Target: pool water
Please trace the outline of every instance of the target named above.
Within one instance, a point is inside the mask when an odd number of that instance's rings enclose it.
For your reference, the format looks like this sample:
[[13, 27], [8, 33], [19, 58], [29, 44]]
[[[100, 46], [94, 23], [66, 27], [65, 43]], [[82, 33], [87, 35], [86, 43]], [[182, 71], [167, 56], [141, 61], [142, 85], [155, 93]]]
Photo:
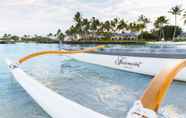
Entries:
[[[96, 65], [86, 63], [75, 60], [70, 59], [66, 57], [59, 55], [54, 56], [43, 56], [39, 58], [35, 58], [24, 64], [20, 66], [24, 70], [46, 86], [69, 99], [74, 101], [84, 106], [111, 117], [114, 118], [124, 118], [131, 107], [134, 101], [139, 99], [152, 77], [124, 71], [112, 69]], [[40, 50], [55, 49], [57, 50], [60, 47], [56, 44], [10, 44], [8, 45], [0, 45], [0, 110], [1, 118], [50, 118], [32, 99], [20, 86], [14, 79], [8, 69], [4, 61], [6, 57], [12, 60], [16, 60], [24, 55]], [[186, 89], [186, 83], [182, 82], [174, 82], [166, 97], [165, 101], [162, 105], [159, 115], [163, 117], [162, 115], [166, 115], [170, 118], [185, 118], [186, 116], [185, 109], [186, 111], [186, 91], [183, 90]]]

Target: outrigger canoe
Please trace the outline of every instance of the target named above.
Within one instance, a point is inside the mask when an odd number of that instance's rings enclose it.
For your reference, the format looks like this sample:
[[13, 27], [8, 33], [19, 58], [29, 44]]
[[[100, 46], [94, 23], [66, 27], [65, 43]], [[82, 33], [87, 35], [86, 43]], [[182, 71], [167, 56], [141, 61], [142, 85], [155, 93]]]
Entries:
[[[82, 106], [81, 105], [67, 99], [48, 88], [43, 85], [36, 80], [31, 76], [26, 74], [23, 70], [19, 68], [19, 65], [30, 59], [41, 55], [52, 54], [61, 54], [66, 55], [66, 54], [70, 55], [75, 58], [86, 62], [91, 63], [102, 65], [114, 68], [122, 69], [124, 67], [130, 69], [135, 67], [136, 72], [141, 69], [138, 68], [142, 65], [147, 67], [147, 64], [151, 64], [146, 62], [148, 58], [140, 57], [142, 58], [136, 57], [126, 57], [130, 60], [124, 61], [122, 56], [122, 60], [117, 56], [113, 56], [101, 54], [102, 55], [96, 54], [90, 54], [95, 52], [96, 48], [91, 49], [87, 49], [76, 51], [56, 51], [54, 50], [37, 52], [26, 56], [20, 59], [15, 63], [7, 62], [10, 70], [18, 83], [22, 86], [25, 90], [51, 117], [56, 118], [107, 118], [109, 117]], [[133, 106], [129, 111], [126, 117], [129, 118], [158, 118], [156, 113], [160, 107], [163, 100], [172, 82], [176, 76], [180, 71], [186, 67], [186, 60], [180, 59], [181, 60], [176, 60], [168, 62], [163, 65], [158, 65], [162, 67], [166, 65], [166, 69], [160, 69], [161, 71], [156, 74], [149, 84], [145, 90], [143, 95], [135, 102]], [[154, 64], [149, 65], [149, 70], [154, 71], [153, 67], [157, 66], [158, 61], [157, 59]], [[165, 62], [169, 60], [160, 59], [159, 62]], [[107, 63], [111, 66], [105, 64]], [[140, 62], [145, 62], [143, 63]], [[148, 70], [143, 70], [146, 71]]]

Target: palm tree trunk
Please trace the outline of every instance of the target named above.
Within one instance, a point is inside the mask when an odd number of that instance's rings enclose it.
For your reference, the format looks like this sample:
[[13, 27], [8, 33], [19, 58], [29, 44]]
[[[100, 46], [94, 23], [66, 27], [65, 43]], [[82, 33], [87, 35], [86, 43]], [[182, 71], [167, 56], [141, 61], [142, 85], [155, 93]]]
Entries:
[[165, 33], [162, 27], [162, 36], [165, 41]]
[[161, 32], [162, 34], [161, 29], [160, 27], [159, 34], [159, 38], [161, 41]]
[[175, 37], [177, 28], [177, 15], [175, 15], [175, 24], [173, 36], [173, 41], [175, 41]]
[[160, 30], [160, 37], [161, 41], [163, 37], [164, 40], [164, 35], [163, 26], [161, 23]]
[[141, 32], [141, 38], [143, 41], [143, 29]]

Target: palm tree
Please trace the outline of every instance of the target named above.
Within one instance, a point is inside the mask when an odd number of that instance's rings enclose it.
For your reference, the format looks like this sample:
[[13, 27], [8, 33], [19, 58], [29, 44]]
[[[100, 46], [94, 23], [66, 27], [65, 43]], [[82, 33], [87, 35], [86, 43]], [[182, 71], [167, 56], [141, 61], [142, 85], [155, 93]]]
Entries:
[[80, 12], [77, 12], [74, 17], [74, 20], [77, 24], [81, 22], [82, 19], [81, 14]]
[[139, 24], [135, 22], [133, 22], [129, 23], [129, 27], [128, 25], [130, 31], [133, 32], [139, 32], [143, 27], [144, 29], [144, 25], [143, 24]]
[[4, 33], [6, 34], [4, 34], [2, 39], [5, 40], [10, 40], [11, 35]]
[[147, 24], [150, 23], [150, 20], [146, 17], [144, 15], [140, 15], [138, 19], [138, 22], [144, 24], [145, 27], [143, 28], [145, 29]]
[[[141, 29], [141, 34], [142, 34], [144, 30], [147, 26], [148, 23], [150, 23], [150, 20], [146, 17], [144, 15], [140, 15], [138, 19], [139, 25], [140, 31]], [[142, 37], [143, 40], [143, 35], [141, 35]]]
[[10, 34], [6, 35], [10, 38], [12, 35]]
[[[79, 34], [81, 37], [80, 37], [81, 39], [83, 33], [82, 30], [82, 17], [80, 12], [77, 12], [74, 17], [74, 20], [76, 24], [75, 23], [76, 32], [77, 30], [76, 35]], [[74, 31], [74, 33], [75, 33], [75, 32]]]
[[[141, 27], [145, 27], [143, 26], [145, 25], [134, 22], [130, 22], [132, 23], [129, 23], [127, 27], [130, 32], [132, 32], [137, 33], [141, 31], [141, 29], [144, 29]], [[136, 37], [137, 39], [138, 41], [138, 37]]]
[[108, 20], [104, 22], [106, 23], [103, 24], [104, 29], [108, 32], [110, 32], [111, 26], [110, 22]]
[[63, 41], [65, 36], [62, 32], [61, 29], [58, 29], [56, 34], [55, 35], [59, 41]]
[[[160, 31], [160, 38], [166, 39], [165, 38], [163, 28], [164, 25], [168, 23], [168, 20], [165, 16], [161, 16], [157, 18], [154, 23], [155, 28], [159, 29]], [[162, 33], [162, 37], [161, 35]]]
[[98, 33], [101, 33], [105, 32], [104, 25], [103, 21], [102, 23], [101, 21], [100, 24], [97, 30]]
[[118, 18], [114, 18], [114, 19], [110, 21], [112, 32], [116, 32], [118, 25], [118, 20], [119, 22]]
[[50, 33], [46, 35], [48, 36], [46, 37], [49, 37], [54, 36], [52, 35], [54, 34]]
[[77, 39], [76, 38], [76, 33], [78, 32], [76, 27], [73, 25], [65, 32], [67, 34], [65, 35], [72, 37], [71, 40]]
[[117, 30], [121, 32], [125, 32], [126, 31], [128, 26], [126, 22], [122, 19], [122, 20], [119, 21], [117, 28]]
[[181, 14], [183, 10], [182, 8], [181, 10], [181, 6], [177, 5], [173, 7], [172, 7], [169, 12], [170, 13], [173, 15], [174, 15], [175, 19], [175, 25], [174, 29], [173, 38], [171, 39], [175, 40], [175, 38], [177, 27], [177, 16], [181, 15]]
[[186, 23], [186, 10], [183, 15], [184, 23], [185, 25]]
[[93, 38], [97, 38], [96, 37], [97, 30], [100, 25], [100, 21], [94, 17], [92, 17], [91, 21], [90, 28], [93, 33]]
[[88, 19], [86, 18], [82, 20], [82, 30], [84, 34], [84, 38], [87, 39], [88, 39], [88, 35], [90, 27], [90, 23]]
[[8, 38], [8, 34], [5, 33], [3, 36], [3, 38]]
[[98, 30], [101, 26], [101, 24], [98, 18], [97, 20], [96, 18], [95, 22], [96, 28], [96, 34], [94, 35], [98, 34]]

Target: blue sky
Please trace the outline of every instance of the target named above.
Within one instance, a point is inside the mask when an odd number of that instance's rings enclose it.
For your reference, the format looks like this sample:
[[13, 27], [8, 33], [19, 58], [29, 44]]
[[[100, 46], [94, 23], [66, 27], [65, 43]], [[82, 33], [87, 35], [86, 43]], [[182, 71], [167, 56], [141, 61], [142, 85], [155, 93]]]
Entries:
[[[44, 35], [50, 32], [55, 32], [60, 27], [64, 32], [73, 22], [72, 18], [74, 14], [79, 10], [82, 14], [82, 15], [89, 18], [93, 16], [97, 17], [102, 20], [107, 20], [114, 18], [114, 17], [123, 18], [130, 21], [135, 20], [141, 13], [153, 20], [160, 15], [164, 15], [168, 17], [168, 18], [173, 19], [172, 17], [167, 11], [173, 6], [177, 4], [182, 4], [182, 7], [186, 9], [186, 0], [0, 0], [1, 4], [0, 5], [0, 12], [1, 16], [0, 23], [0, 34], [9, 33], [20, 35], [29, 34], [33, 35], [34, 34], [39, 34]], [[178, 24], [183, 27], [181, 16]], [[170, 23], [173, 23], [173, 20], [171, 20]]]

